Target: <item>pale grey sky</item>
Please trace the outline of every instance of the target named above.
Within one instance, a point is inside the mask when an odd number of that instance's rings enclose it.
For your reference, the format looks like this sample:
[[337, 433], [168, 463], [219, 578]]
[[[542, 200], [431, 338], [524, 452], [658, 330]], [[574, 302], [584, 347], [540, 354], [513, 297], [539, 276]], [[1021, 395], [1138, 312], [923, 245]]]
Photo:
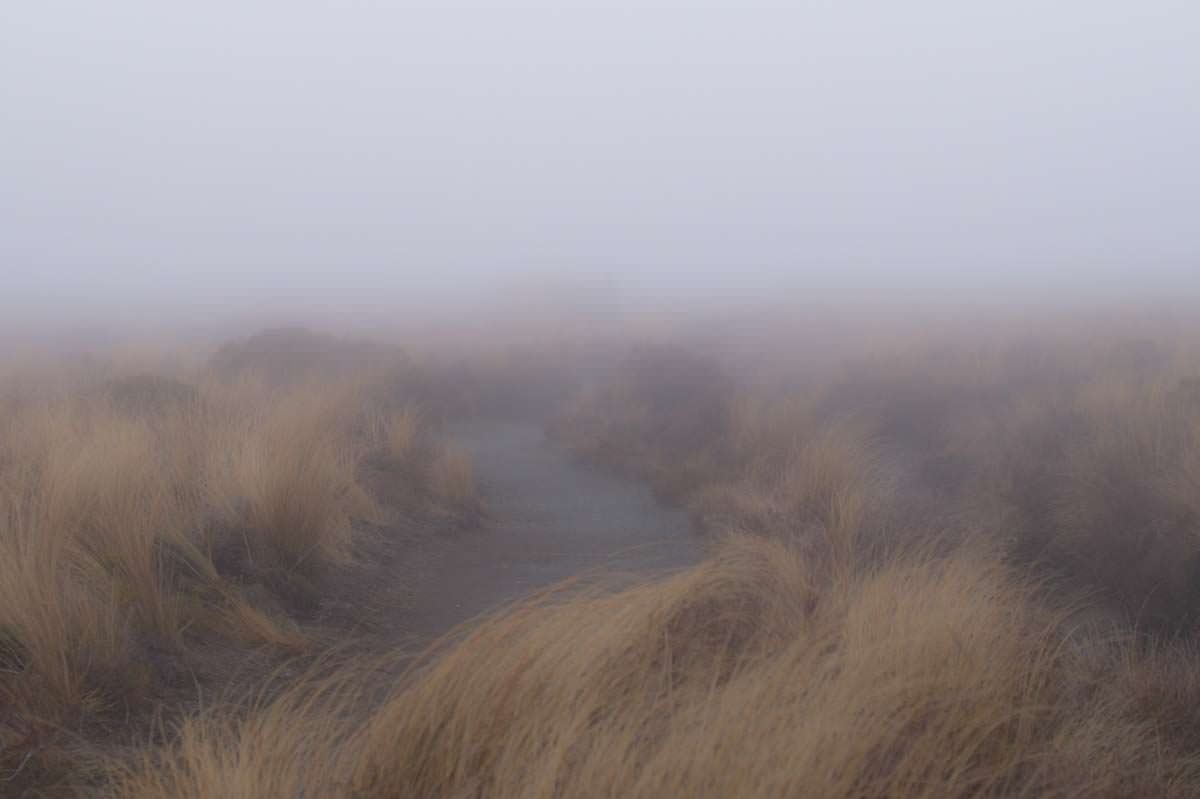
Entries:
[[458, 3], [15, 0], [0, 7], [0, 263], [6, 272], [0, 310], [166, 309], [245, 308], [265, 304], [375, 311], [470, 298], [534, 272], [602, 276], [628, 294], [739, 297], [790, 291], [835, 297], [860, 292], [925, 295], [1175, 291], [1200, 285], [1200, 4], [1159, 0], [796, 2], [786, 4], [633, 2]]

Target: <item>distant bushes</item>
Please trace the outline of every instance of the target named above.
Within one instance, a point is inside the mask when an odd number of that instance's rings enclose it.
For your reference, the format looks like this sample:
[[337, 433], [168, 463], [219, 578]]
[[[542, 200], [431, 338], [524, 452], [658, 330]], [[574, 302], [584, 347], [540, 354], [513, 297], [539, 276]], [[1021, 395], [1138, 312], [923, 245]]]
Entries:
[[255, 375], [271, 384], [296, 383], [317, 377], [348, 376], [395, 367], [408, 359], [402, 350], [370, 341], [347, 339], [317, 332], [301, 327], [282, 327], [263, 331], [248, 337], [227, 343], [210, 358], [209, 368], [215, 375], [227, 379], [249, 374]]
[[612, 379], [582, 394], [552, 426], [553, 433], [581, 454], [649, 480], [660, 493], [677, 497], [686, 495], [718, 473], [725, 456], [723, 449], [730, 428], [734, 383], [716, 362], [685, 349], [659, 345], [638, 348], [618, 366]]
[[1200, 481], [1200, 364], [1160, 342], [1115, 334], [1108, 339], [1049, 338], [1036, 343], [965, 339], [859, 358], [826, 373], [826, 381], [778, 393], [735, 387], [716, 363], [684, 350], [655, 350], [632, 358], [606, 383], [586, 394], [553, 426], [559, 437], [587, 457], [634, 471], [689, 506], [710, 530], [737, 529], [784, 537], [821, 535], [844, 516], [869, 518], [873, 536], [893, 542], [927, 528], [918, 538], [962, 539], [984, 534], [1003, 544], [1013, 562], [1039, 566], [1071, 588], [1094, 591], [1147, 631], [1177, 632], [1193, 628], [1200, 610]]
[[1162, 375], [1145, 384], [1108, 375], [1079, 386], [1066, 395], [1047, 399], [1026, 398], [989, 427], [980, 426], [970, 444], [980, 478], [971, 484], [966, 497], [993, 503], [1023, 558], [1051, 566], [1085, 586], [1100, 589], [1143, 628], [1173, 632], [1191, 630], [1200, 618], [1200, 484], [1196, 467], [1200, 454], [1200, 404], [1189, 398], [1185, 388], [1190, 379]]

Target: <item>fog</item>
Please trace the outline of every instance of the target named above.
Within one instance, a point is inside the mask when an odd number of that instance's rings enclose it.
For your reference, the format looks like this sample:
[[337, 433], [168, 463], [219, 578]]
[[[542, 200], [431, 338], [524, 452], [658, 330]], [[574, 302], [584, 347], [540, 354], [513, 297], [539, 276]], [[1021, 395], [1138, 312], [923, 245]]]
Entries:
[[771, 298], [1047, 301], [1195, 293], [1200, 263], [1196, 215], [1200, 177], [1200, 8], [1188, 2], [1109, 0], [865, 3], [544, 3], [218, 2], [39, 2], [5, 3], [0, 20], [0, 258], [6, 272], [0, 310], [9, 318], [204, 318], [290, 309], [347, 316], [462, 309], [546, 284], [623, 303], [716, 304]]

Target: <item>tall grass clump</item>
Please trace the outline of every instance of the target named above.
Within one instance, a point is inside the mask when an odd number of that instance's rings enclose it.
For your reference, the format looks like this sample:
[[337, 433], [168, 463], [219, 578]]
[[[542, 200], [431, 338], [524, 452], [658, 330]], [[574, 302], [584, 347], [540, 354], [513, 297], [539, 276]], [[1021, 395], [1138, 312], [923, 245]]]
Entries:
[[971, 456], [978, 465], [978, 479], [970, 484], [966, 501], [989, 503], [1010, 532], [1023, 559], [1047, 566], [1077, 583], [1096, 590], [1140, 627], [1174, 634], [1194, 629], [1200, 593], [1200, 508], [1197, 504], [1197, 462], [1200, 458], [1200, 404], [1187, 390], [1188, 380], [1164, 376], [1155, 381], [1137, 383], [1106, 374], [1063, 395], [1023, 402], [1006, 414], [976, 429]]
[[231, 696], [179, 721], [172, 729], [168, 746], [142, 748], [126, 758], [114, 760], [107, 769], [108, 793], [115, 796], [202, 799], [219, 796], [252, 799], [271, 797], [310, 797], [317, 799], [351, 796], [347, 758], [357, 729], [355, 716], [363, 704], [362, 687], [370, 672], [350, 665], [335, 677], [307, 675], [288, 687], [278, 675], [266, 682], [267, 690], [257, 690], [241, 702]]
[[[1040, 604], [1037, 587], [1021, 580], [989, 552], [969, 551], [829, 569], [832, 558], [815, 562], [791, 544], [751, 535], [728, 538], [709, 561], [675, 577], [613, 593], [578, 587], [523, 603], [474, 626], [409, 675], [375, 710], [348, 717], [308, 711], [303, 696], [329, 691], [327, 682], [295, 687], [296, 695], [270, 708], [191, 725], [164, 751], [123, 769], [111, 795], [125, 799], [210, 795], [281, 796], [280, 790], [314, 796], [543, 797], [596, 796], [1050, 797], [1187, 796], [1200, 785], [1198, 762], [1188, 751], [1197, 729], [1184, 707], [1199, 696], [1194, 689], [1169, 693], [1165, 661], [1144, 656], [1126, 639], [1076, 647], [1063, 634], [1063, 615]], [[358, 698], [362, 676], [347, 674], [340, 690]], [[298, 753], [321, 760], [323, 770], [289, 759]], [[1194, 670], [1195, 657], [1176, 664]], [[263, 767], [248, 767], [250, 752]]]
[[430, 468], [430, 478], [432, 489], [435, 495], [454, 507], [466, 507], [476, 502], [477, 492], [472, 462], [469, 455], [459, 447], [448, 445], [442, 447], [435, 457]]
[[352, 517], [369, 517], [373, 510], [370, 499], [357, 482], [355, 449], [347, 431], [338, 425], [337, 411], [321, 393], [312, 390], [278, 400], [267, 413], [235, 420], [226, 429], [227, 440], [212, 450], [214, 491], [219, 520], [228, 528], [226, 545], [243, 548], [241, 553], [251, 564], [314, 577], [327, 565], [343, 562], [349, 555]]
[[[675, 350], [624, 362], [555, 424], [560, 439], [587, 457], [618, 466], [674, 489], [663, 493], [692, 508], [705, 527], [784, 535], [819, 533], [839, 516], [870, 519], [863, 528], [898, 545], [896, 519], [904, 516], [906, 535], [921, 526], [942, 539], [988, 535], [1022, 568], [1034, 568], [1069, 593], [1088, 590], [1129, 621], [1154, 634], [1192, 634], [1200, 605], [1200, 510], [1196, 502], [1200, 457], [1200, 361], [1186, 339], [1140, 333], [1134, 322], [1110, 323], [1108, 328], [1043, 320], [1026, 331], [1003, 326], [954, 329], [955, 337], [902, 330], [839, 365], [815, 369], [798, 356], [793, 379], [732, 385], [723, 363]], [[839, 484], [864, 488], [835, 491], [820, 486], [839, 472], [855, 476]], [[706, 421], [671, 427], [672, 420]], [[685, 429], [677, 438], [659, 433]]]
[[215, 572], [193, 539], [200, 513], [189, 485], [198, 474], [176, 472], [177, 462], [163, 450], [152, 429], [128, 419], [105, 404], [65, 402], [31, 409], [7, 420], [0, 459], [0, 586], [0, 637], [8, 666], [0, 676], [0, 686], [9, 703], [8, 723], [34, 743], [5, 751], [55, 759], [57, 731], [97, 716], [141, 705], [160, 668], [180, 651], [186, 629], [205, 627], [218, 596]]
[[[359, 382], [310, 380], [278, 386], [250, 376], [230, 381], [204, 377], [188, 383], [175, 378], [135, 375], [67, 383], [10, 394], [0, 417], [0, 753], [0, 777], [19, 790], [85, 779], [98, 741], [127, 738], [137, 729], [127, 721], [164, 713], [164, 702], [187, 699], [206, 680], [219, 683], [235, 671], [210, 652], [270, 651], [260, 662], [303, 652], [310, 640], [298, 623], [312, 617], [322, 598], [329, 571], [352, 565], [358, 531], [387, 522], [376, 494], [406, 475], [375, 479], [379, 457], [424, 459], [423, 471], [432, 468], [432, 456], [421, 454], [426, 432], [413, 414], [396, 413], [381, 433], [367, 421], [382, 413]], [[463, 500], [470, 486], [457, 485], [447, 503]], [[422, 477], [417, 495], [429, 493]]]

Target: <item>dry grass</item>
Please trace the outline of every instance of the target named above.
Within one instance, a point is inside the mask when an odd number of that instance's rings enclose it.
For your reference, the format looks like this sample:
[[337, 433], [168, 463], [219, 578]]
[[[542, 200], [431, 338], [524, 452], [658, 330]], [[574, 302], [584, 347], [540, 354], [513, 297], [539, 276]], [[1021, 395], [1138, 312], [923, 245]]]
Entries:
[[282, 568], [312, 575], [327, 565], [344, 561], [348, 556], [352, 518], [370, 518], [374, 512], [370, 499], [356, 482], [357, 454], [352, 440], [337, 423], [339, 411], [318, 390], [289, 397], [274, 405], [265, 417], [250, 417], [227, 427], [228, 438], [212, 450], [211, 457], [218, 459], [214, 495], [222, 522], [244, 540], [249, 558], [277, 562]]
[[647, 346], [634, 349], [623, 361], [610, 381], [582, 394], [550, 428], [558, 439], [590, 458], [650, 482], [658, 494], [675, 499], [684, 497], [725, 471], [735, 395], [732, 380], [716, 362], [687, 349], [664, 346]]
[[[827, 571], [791, 546], [756, 536], [730, 539], [703, 565], [663, 582], [612, 594], [591, 591], [544, 597], [487, 620], [417, 673], [363, 722], [345, 713], [364, 683], [358, 673], [296, 689], [281, 701], [239, 717], [191, 720], [170, 747], [120, 771], [110, 795], [124, 799], [213, 796], [506, 797], [615, 796], [1029, 797], [1189, 796], [1200, 783], [1198, 764], [1185, 748], [1197, 735], [1195, 720], [1179, 709], [1200, 696], [1194, 679], [1169, 695], [1165, 663], [1120, 640], [1083, 649], [1064, 644], [1060, 616], [1041, 607], [1035, 590], [985, 553], [893, 561], [874, 567]], [[1176, 653], [1171, 667], [1193, 673], [1197, 663]], [[1178, 713], [1173, 727], [1159, 726], [1165, 709]], [[339, 711], [322, 707], [331, 691]]]
[[[211, 673], [204, 650], [219, 645], [236, 659], [237, 647], [271, 648], [281, 656], [302, 652], [309, 639], [298, 625], [321, 600], [323, 576], [331, 569], [350, 564], [359, 523], [385, 521], [364, 480], [378, 458], [421, 459], [416, 444], [427, 436], [414, 411], [399, 411], [377, 430], [368, 420], [386, 414], [367, 401], [371, 393], [356, 383], [311, 381], [276, 388], [250, 376], [230, 383], [204, 378], [194, 382], [138, 375], [23, 389], [0, 416], [0, 775], [19, 788], [82, 779], [95, 742], [134, 732], [121, 718], [149, 716], [168, 695], [193, 693], [197, 669]], [[454, 492], [438, 498], [439, 505], [470, 501], [469, 466], [460, 456], [446, 477]], [[384, 475], [375, 481], [383, 488], [404, 476]]]
[[146, 748], [110, 767], [111, 793], [118, 795], [186, 799], [284, 797], [336, 797], [350, 795], [343, 758], [347, 742], [354, 736], [352, 713], [361, 699], [356, 688], [365, 676], [349, 669], [335, 679], [312, 677], [272, 699], [260, 693], [243, 702], [226, 701], [182, 720], [172, 732], [172, 745], [160, 749]]
[[[589, 457], [616, 464], [670, 487], [709, 527], [740, 529], [787, 537], [823, 527], [811, 523], [814, 512], [871, 516], [870, 531], [891, 523], [887, 516], [917, 517], [937, 535], [963, 538], [982, 528], [1007, 545], [1010, 558], [1061, 579], [1067, 589], [1090, 589], [1146, 630], [1177, 632], [1195, 627], [1200, 598], [1200, 359], [1187, 339], [1126, 333], [1123, 326], [1077, 328], [1060, 322], [1027, 333], [961, 330], [953, 342], [905, 334], [835, 369], [822, 369], [822, 382], [802, 381], [793, 389], [726, 391], [726, 378], [713, 378], [717, 394], [680, 380], [680, 370], [623, 367], [608, 385], [596, 388], [557, 425], [561, 439]], [[840, 470], [868, 489], [839, 493], [837, 502], [812, 503], [813, 483], [831, 479]], [[683, 443], [653, 434], [679, 416], [709, 418]], [[659, 395], [673, 396], [676, 401], [655, 407]], [[713, 363], [703, 373], [720, 373]]]
[[435, 495], [454, 506], [464, 506], [474, 502], [477, 497], [477, 493], [472, 462], [469, 455], [460, 448], [452, 445], [447, 445], [440, 448], [430, 467], [430, 482]]
[[[684, 573], [617, 591], [576, 583], [516, 605], [454, 634], [396, 681], [396, 664], [362, 662], [181, 719], [153, 745], [107, 765], [104, 794], [127, 799], [178, 797], [540, 797], [579, 796], [1061, 797], [1194, 796], [1200, 793], [1200, 659], [1193, 642], [1200, 596], [1200, 358], [1160, 342], [1045, 332], [1036, 344], [983, 334], [927, 348], [902, 340], [783, 389], [737, 386], [714, 359], [661, 348], [637, 351], [556, 424], [556, 433], [581, 452], [649, 480], [693, 509], [714, 536], [711, 558]], [[251, 378], [148, 413], [98, 398], [88, 411], [38, 411], [12, 427], [0, 456], [4, 548], [17, 589], [0, 583], [0, 656], [18, 667], [0, 673], [1, 699], [18, 710], [0, 725], [6, 761], [36, 751], [31, 769], [54, 770], [54, 749], [28, 743], [156, 685], [148, 645], [185, 648], [191, 634], [281, 642], [300, 632], [235, 590], [246, 580], [311, 595], [353, 548], [355, 521], [381, 512], [364, 488], [363, 471], [372, 462], [440, 505], [471, 506], [476, 496], [470, 465], [458, 451], [435, 444], [412, 406], [363, 407], [362, 392], [277, 387]]]
[[1017, 556], [1068, 576], [1072, 581], [1098, 590], [1140, 626], [1167, 633], [1187, 632], [1195, 625], [1200, 589], [1200, 509], [1197, 505], [1197, 460], [1200, 456], [1200, 404], [1189, 389], [1191, 377], [1165, 374], [1149, 380], [1108, 372], [1053, 394], [1026, 395], [957, 431], [948, 445], [970, 479], [963, 485], [962, 503], [984, 506], [1013, 539]]
[[385, 443], [385, 450], [390, 458], [400, 461], [408, 460], [422, 445], [423, 433], [425, 429], [421, 411], [414, 405], [408, 405], [390, 413], [382, 415], [375, 420], [377, 427], [375, 434]]
[[[588, 454], [675, 485], [722, 540], [704, 564], [670, 578], [619, 592], [571, 585], [483, 620], [433, 652], [380, 706], [361, 711], [362, 674], [295, 688], [295, 696], [242, 717], [207, 717], [204, 741], [186, 735], [119, 774], [112, 796], [128, 799], [207, 795], [276, 796], [283, 790], [318, 796], [540, 797], [579, 796], [1063, 797], [1193, 796], [1200, 792], [1200, 657], [1185, 639], [1145, 636], [1148, 629], [1177, 631], [1196, 601], [1187, 592], [1196, 545], [1195, 484], [1200, 462], [1200, 409], [1192, 404], [1187, 371], [1147, 380], [1098, 352], [1069, 370], [1019, 357], [948, 358], [942, 352], [909, 368], [895, 362], [868, 380], [855, 366], [830, 385], [782, 397], [742, 395], [700, 415], [723, 422], [694, 428], [689, 441], [641, 435], [678, 408], [669, 402], [654, 410], [647, 375], [595, 392], [557, 432]], [[331, 768], [280, 790], [287, 766], [248, 770], [240, 753], [304, 748]], [[357, 714], [307, 710], [305, 697], [331, 691]], [[1165, 600], [1156, 612], [1182, 614], [1171, 627], [1148, 628], [1146, 609], [1155, 596]], [[937, 517], [911, 514], [913, 493], [929, 497]], [[1136, 628], [1111, 612], [1140, 602]], [[1079, 587], [1091, 590], [1092, 605], [1079, 604]]]

